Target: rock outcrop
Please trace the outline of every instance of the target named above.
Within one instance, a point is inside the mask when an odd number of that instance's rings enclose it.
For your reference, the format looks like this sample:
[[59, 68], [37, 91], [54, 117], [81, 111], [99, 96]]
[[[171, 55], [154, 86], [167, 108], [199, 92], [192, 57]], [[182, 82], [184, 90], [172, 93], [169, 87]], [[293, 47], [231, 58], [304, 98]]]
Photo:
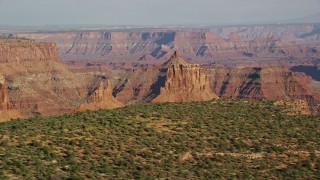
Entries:
[[49, 60], [58, 61], [58, 58], [56, 48], [56, 44], [54, 43], [35, 43], [34, 41], [30, 40], [1, 40], [0, 51], [0, 63], [22, 63], [26, 61], [32, 61], [36, 60], [41, 61]]
[[0, 110], [9, 110], [9, 102], [8, 91], [5, 79], [6, 78], [2, 75], [0, 75]]
[[5, 121], [10, 119], [14, 119], [23, 117], [23, 115], [17, 110], [11, 109], [10, 105], [8, 89], [5, 78], [3, 75], [0, 75], [0, 122]]
[[289, 115], [311, 115], [312, 113], [307, 102], [302, 100], [291, 101], [287, 101], [281, 100], [276, 102], [275, 101], [275, 105], [281, 107], [285, 107], [285, 113]]
[[177, 50], [172, 57], [163, 65], [161, 70], [164, 74], [158, 78], [164, 83], [162, 87], [160, 87], [160, 91], [158, 95], [151, 101], [154, 102], [176, 102], [199, 101], [206, 101], [214, 99], [218, 99], [218, 96], [211, 91], [210, 86], [209, 80], [203, 72], [202, 68], [198, 65], [186, 63], [181, 57], [180, 54]]
[[80, 106], [80, 107], [77, 111], [93, 110], [106, 109], [111, 109], [121, 107], [125, 106], [124, 105], [124, 104], [117, 100], [112, 94], [113, 91], [112, 86], [109, 80], [108, 79], [107, 84], [105, 88], [104, 82], [101, 81], [99, 85], [93, 92], [89, 92], [87, 103], [84, 104]]

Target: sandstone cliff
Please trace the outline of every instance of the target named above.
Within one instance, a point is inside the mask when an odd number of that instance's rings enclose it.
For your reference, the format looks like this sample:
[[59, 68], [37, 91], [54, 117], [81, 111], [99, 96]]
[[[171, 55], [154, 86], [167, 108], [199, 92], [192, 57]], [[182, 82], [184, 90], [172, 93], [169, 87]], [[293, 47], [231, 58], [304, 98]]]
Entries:
[[31, 40], [0, 40], [1, 45], [0, 48], [0, 63], [12, 63], [16, 62], [18, 63], [31, 60], [31, 61], [36, 60], [40, 61], [47, 60], [51, 60], [58, 61], [58, 59], [56, 49], [56, 44], [52, 43], [36, 43]]
[[159, 90], [161, 88], [154, 88], [156, 87], [152, 85], [156, 83], [156, 82], [160, 73], [159, 68], [155, 68], [151, 67], [149, 68], [145, 68], [125, 69], [119, 70], [112, 72], [115, 74], [111, 77], [116, 78], [113, 81], [115, 85], [115, 89], [114, 93], [116, 97], [118, 100], [127, 104], [130, 104], [138, 102], [147, 102], [151, 100], [148, 96], [147, 94], [149, 93], [151, 89], [157, 89]]
[[17, 110], [11, 109], [9, 101], [9, 96], [8, 89], [6, 83], [5, 77], [2, 75], [0, 75], [0, 122], [8, 120], [12, 118], [14, 119], [16, 118], [20, 118], [24, 116], [18, 111]]
[[[102, 78], [91, 72], [72, 72], [64, 65], [59, 62], [57, 58], [57, 54], [55, 50], [55, 45], [51, 43], [38, 43], [28, 40], [4, 40], [0, 42], [0, 71], [6, 78], [6, 85], [9, 89], [8, 93], [10, 104], [10, 109], [15, 110], [25, 117], [37, 115], [51, 115], [72, 112], [87, 102], [87, 95], [90, 89], [92, 89], [92, 83], [101, 79]], [[0, 113], [5, 116], [2, 116], [8, 119], [11, 117], [17, 117], [15, 114], [6, 112], [6, 116], [4, 111]], [[1, 96], [4, 97], [5, 87], [1, 85]], [[0, 106], [5, 107], [7, 103], [2, 101]], [[1, 99], [6, 101], [6, 97]]]
[[9, 110], [9, 102], [8, 91], [5, 79], [6, 78], [2, 75], [0, 75], [0, 110]]
[[117, 99], [127, 104], [138, 102], [171, 102], [194, 101], [204, 101], [218, 98], [210, 89], [210, 83], [202, 68], [198, 65], [186, 63], [177, 51], [166, 63], [165, 63], [158, 67], [142, 68], [136, 68], [128, 70], [114, 70], [111, 79], [115, 85], [114, 93]]
[[171, 102], [208, 100], [216, 97], [215, 94], [222, 98], [232, 98], [254, 100], [268, 99], [275, 100], [302, 100], [307, 102], [313, 112], [319, 111], [320, 89], [315, 87], [310, 87], [316, 85], [312, 78], [302, 73], [295, 73], [283, 67], [247, 68], [227, 68], [215, 66], [208, 66], [202, 67], [188, 63], [178, 56], [173, 56], [169, 61], [165, 63], [159, 68], [139, 68], [127, 70], [115, 70], [111, 78], [115, 85], [115, 95], [117, 99], [125, 103], [144, 102], [148, 101], [156, 102], [165, 101]]
[[[285, 68], [243, 68], [201, 67], [197, 65], [188, 63], [177, 53], [159, 67], [123, 69], [115, 69], [111, 71], [104, 69], [93, 71], [76, 71], [72, 72], [56, 59], [56, 52], [50, 49], [55, 46], [50, 43], [38, 43], [28, 40], [7, 40], [0, 44], [0, 52], [5, 58], [0, 58], [0, 71], [6, 78], [1, 81], [0, 96], [1, 109], [9, 109], [16, 111], [12, 113], [0, 113], [5, 118], [25, 116], [58, 114], [72, 112], [76, 110], [95, 109], [121, 107], [123, 103], [128, 104], [139, 102], [166, 102], [199, 101], [210, 100], [218, 96], [224, 98], [259, 99], [268, 99], [305, 100], [314, 112], [319, 104], [319, 93], [315, 88], [311, 89], [310, 85], [313, 81], [311, 77], [307, 76], [303, 73], [295, 73]], [[208, 34], [199, 37], [205, 40], [219, 38]], [[242, 39], [236, 34], [232, 34], [231, 41], [238, 41]], [[8, 47], [14, 48], [15, 52], [9, 51]], [[192, 37], [199, 38], [198, 35], [187, 35]], [[121, 38], [122, 33], [115, 38]], [[115, 88], [110, 87], [112, 82]], [[29, 45], [32, 50], [28, 50]], [[134, 34], [130, 35], [135, 38]]]
[[286, 65], [304, 63], [310, 63], [314, 57], [319, 57], [320, 49], [320, 45], [317, 34], [312, 34], [318, 27], [312, 24], [296, 25], [279, 25], [241, 26], [217, 28], [212, 28], [204, 30], [196, 29], [187, 29], [171, 30], [161, 29], [127, 32], [71, 32], [65, 33], [37, 34], [20, 34], [19, 37], [26, 37], [45, 42], [56, 42], [58, 47], [59, 55], [64, 61], [81, 61], [126, 62], [134, 62], [161, 63], [169, 59], [174, 50], [180, 50], [183, 54], [184, 58], [188, 60], [192, 60], [198, 63], [215, 63], [233, 66], [245, 65], [249, 66], [262, 65], [266, 66], [270, 63], [275, 64], [281, 63]]
[[247, 40], [251, 40], [264, 38], [273, 37], [278, 39], [286, 36], [290, 34], [294, 36], [294, 37], [298, 37], [306, 33], [311, 32], [315, 29], [317, 29], [318, 25], [316, 24], [282, 24], [278, 25], [274, 24], [273, 25], [269, 24], [271, 25], [246, 25], [238, 26], [218, 27], [214, 27], [210, 29], [214, 32], [225, 38], [229, 37], [231, 33], [236, 32], [237, 32], [242, 39]]
[[[163, 74], [158, 79], [163, 82], [156, 82], [159, 83], [163, 83], [161, 87], [157, 87], [161, 89], [159, 93], [151, 102], [175, 102], [198, 101], [206, 101], [219, 98], [211, 91], [209, 80], [202, 70], [199, 65], [190, 64], [186, 62], [181, 58], [180, 54], [176, 51], [172, 57], [162, 66], [162, 70]], [[155, 89], [152, 90], [155, 91]]]
[[313, 111], [318, 111], [317, 108], [320, 99], [320, 95], [318, 91], [316, 91], [309, 87], [312, 82], [312, 78], [302, 73], [295, 73], [285, 68], [281, 67], [257, 68], [220, 68], [216, 67], [214, 68], [208, 68], [207, 73], [210, 79], [212, 86], [212, 90], [222, 98], [256, 99], [257, 100], [265, 99], [278, 100], [303, 100], [308, 103]]
[[213, 90], [220, 96], [224, 98], [246, 98], [248, 97], [256, 99], [283, 99], [287, 98], [298, 99], [307, 99], [311, 92], [308, 88], [308, 84], [311, 84], [312, 78], [302, 73], [295, 73], [285, 68], [279, 67], [270, 67], [268, 68], [208, 68], [207, 71], [211, 80]]
[[112, 90], [113, 92], [112, 86], [109, 80], [107, 82], [106, 88], [103, 82], [101, 81], [99, 85], [93, 92], [89, 92], [87, 103], [81, 105], [77, 111], [93, 110], [106, 109], [111, 109], [115, 108], [122, 107], [125, 105], [119, 101], [112, 95]]

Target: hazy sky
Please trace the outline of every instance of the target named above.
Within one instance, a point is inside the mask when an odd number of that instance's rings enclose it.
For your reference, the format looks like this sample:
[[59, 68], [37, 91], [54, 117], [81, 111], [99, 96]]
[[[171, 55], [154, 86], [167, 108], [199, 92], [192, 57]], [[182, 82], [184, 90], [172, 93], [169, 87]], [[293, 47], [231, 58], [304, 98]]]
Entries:
[[273, 21], [291, 19], [302, 17], [320, 12], [320, 0], [0, 0], [0, 24], [36, 25], [59, 24], [97, 24], [118, 25], [122, 24], [137, 25], [177, 24], [194, 23], [239, 23], [252, 22]]

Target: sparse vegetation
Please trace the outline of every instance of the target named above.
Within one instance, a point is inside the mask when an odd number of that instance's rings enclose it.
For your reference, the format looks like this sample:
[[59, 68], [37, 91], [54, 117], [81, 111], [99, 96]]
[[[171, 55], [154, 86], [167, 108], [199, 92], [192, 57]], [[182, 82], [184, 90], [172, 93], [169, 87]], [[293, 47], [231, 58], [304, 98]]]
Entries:
[[273, 105], [272, 101], [252, 102], [233, 100], [218, 100], [220, 101], [180, 103], [170, 103], [135, 105], [113, 110], [89, 111], [72, 115], [56, 116], [43, 118], [37, 117], [24, 120], [14, 120], [0, 124], [0, 179], [20, 178], [29, 179], [65, 178], [76, 179], [155, 179], [159, 178], [182, 179], [256, 179], [318, 179], [320, 175], [320, 120], [319, 116], [291, 116], [284, 114], [282, 109]]

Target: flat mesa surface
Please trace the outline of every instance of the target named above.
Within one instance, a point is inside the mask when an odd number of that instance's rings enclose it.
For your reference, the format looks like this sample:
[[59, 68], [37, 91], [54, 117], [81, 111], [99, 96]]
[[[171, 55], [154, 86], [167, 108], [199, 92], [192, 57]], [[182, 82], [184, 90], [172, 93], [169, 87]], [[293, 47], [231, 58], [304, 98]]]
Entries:
[[217, 100], [204, 102], [147, 104], [130, 106], [112, 110], [91, 111], [69, 115], [40, 118], [34, 118], [0, 123], [0, 179], [30, 179], [34, 178], [39, 179], [49, 178], [58, 179], [70, 178], [107, 179], [154, 179], [158, 178], [181, 179], [234, 179], [318, 179], [320, 175], [320, 116], [290, 116], [285, 114], [283, 109], [274, 105], [272, 101], [251, 102], [231, 100]]

